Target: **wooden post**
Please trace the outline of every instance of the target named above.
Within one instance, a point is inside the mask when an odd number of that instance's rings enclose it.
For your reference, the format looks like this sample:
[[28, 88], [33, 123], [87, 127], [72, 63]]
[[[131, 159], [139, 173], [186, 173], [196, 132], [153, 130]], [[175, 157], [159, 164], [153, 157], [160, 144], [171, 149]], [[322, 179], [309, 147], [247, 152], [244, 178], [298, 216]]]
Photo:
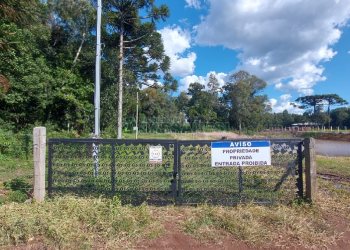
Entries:
[[33, 131], [33, 146], [34, 168], [34, 192], [33, 197], [35, 201], [40, 202], [44, 201], [45, 193], [45, 171], [46, 149], [46, 128], [44, 127], [35, 127]]
[[315, 151], [315, 139], [311, 138], [307, 138], [304, 140], [305, 152], [305, 178], [306, 184], [305, 189], [306, 199], [310, 201], [310, 202], [314, 202], [316, 200], [317, 180], [316, 166]]

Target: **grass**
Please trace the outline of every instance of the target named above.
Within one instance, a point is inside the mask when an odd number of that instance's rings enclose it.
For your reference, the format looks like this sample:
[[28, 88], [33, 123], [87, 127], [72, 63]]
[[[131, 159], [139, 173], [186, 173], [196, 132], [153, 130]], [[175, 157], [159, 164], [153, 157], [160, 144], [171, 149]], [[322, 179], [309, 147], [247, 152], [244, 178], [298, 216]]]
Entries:
[[18, 177], [22, 177], [30, 181], [32, 177], [33, 173], [33, 164], [32, 160], [28, 160], [19, 158], [16, 159], [12, 158], [7, 158], [3, 159], [0, 159], [0, 183], [2, 183], [11, 179]]
[[[86, 197], [82, 198], [71, 196], [57, 197], [44, 203], [10, 203], [0, 204], [0, 248], [24, 244], [28, 246], [35, 244], [42, 248], [84, 249], [89, 248], [103, 248], [110, 249], [135, 247], [139, 241], [156, 238], [164, 234], [163, 222], [167, 219], [172, 218], [182, 232], [206, 243], [210, 242], [219, 243], [226, 237], [231, 237], [245, 242], [249, 245], [268, 248], [273, 247], [293, 247], [302, 246], [306, 248], [325, 248], [334, 242], [350, 226], [350, 183], [336, 183], [318, 179], [318, 201], [312, 205], [296, 201], [286, 205], [261, 206], [252, 204], [243, 204], [233, 207], [227, 207], [208, 205], [200, 205], [196, 207], [185, 206], [181, 207], [172, 206], [160, 207], [145, 205], [134, 207], [122, 204], [119, 198], [110, 199]], [[11, 155], [3, 155], [0, 159], [0, 199], [1, 197], [1, 183], [15, 177], [32, 175], [32, 162], [24, 157], [15, 157]], [[350, 177], [350, 158], [317, 156], [318, 172]], [[164, 174], [164, 178], [160, 178], [158, 183], [153, 183], [157, 188], [168, 182], [168, 177], [172, 167], [170, 162], [170, 170], [159, 166], [152, 167], [152, 171], [160, 176]], [[192, 139], [193, 134], [172, 134], [157, 134], [157, 138]], [[124, 169], [125, 165], [134, 161], [133, 157], [129, 157], [120, 167], [120, 174], [136, 171], [140, 166], [135, 165], [132, 170]], [[220, 177], [214, 175], [210, 182], [214, 185], [227, 185], [223, 180], [224, 175], [226, 179], [230, 176], [224, 173]], [[56, 163], [72, 162], [68, 154], [63, 152], [62, 157]], [[81, 163], [91, 166], [91, 158], [89, 153], [85, 158], [80, 158]], [[8, 193], [12, 201], [23, 201], [21, 197], [15, 193]], [[101, 163], [110, 164], [110, 157], [101, 158]], [[209, 164], [209, 160], [199, 154], [203, 164]], [[254, 185], [259, 182], [260, 178], [256, 178], [248, 185]], [[190, 160], [183, 159], [183, 164], [194, 165]], [[207, 183], [198, 181], [199, 188], [205, 187]], [[147, 185], [145, 177], [140, 178], [140, 183]], [[202, 165], [195, 168], [196, 173], [202, 171]], [[184, 167], [183, 173], [195, 171]], [[141, 134], [139, 138], [149, 138], [150, 134], [146, 135]], [[129, 155], [125, 152], [115, 156], [119, 157]], [[106, 147], [105, 154], [109, 156], [110, 148]], [[198, 154], [199, 152], [188, 149], [192, 153]], [[136, 162], [146, 163], [147, 159], [143, 161], [136, 160]], [[182, 188], [192, 188], [186, 184]], [[183, 180], [189, 177], [183, 174]], [[119, 183], [127, 187], [128, 183]], [[105, 177], [109, 179], [109, 172]], [[340, 224], [345, 226], [339, 229]], [[182, 136], [190, 138], [179, 138]]]
[[204, 239], [211, 238], [212, 232], [222, 232], [234, 236], [238, 239], [254, 245], [263, 245], [267, 242], [278, 242], [278, 246], [288, 245], [292, 244], [296, 246], [301, 245], [305, 247], [309, 247], [316, 244], [321, 245], [325, 245], [334, 236], [331, 227], [320, 215], [317, 210], [307, 205], [295, 207], [291, 206], [275, 206], [271, 207], [248, 204], [246, 205], [240, 205], [234, 208], [215, 207], [203, 206], [196, 209], [183, 224], [185, 232], [189, 233], [197, 237]]
[[74, 197], [61, 197], [44, 203], [20, 204], [13, 203], [0, 206], [0, 246], [17, 245], [39, 240], [43, 245], [58, 248], [72, 248], [76, 249], [97, 248], [126, 248], [134, 241], [142, 237], [146, 238], [158, 236], [161, 232], [162, 228], [152, 216], [150, 210], [147, 206], [143, 205], [137, 207], [123, 206], [117, 198], [111, 199], [88, 199], [90, 198], [81, 199]]
[[[218, 244], [228, 237], [243, 241], [252, 247], [283, 248], [303, 246], [305, 248], [326, 248], [333, 244], [350, 225], [350, 192], [336, 187], [332, 182], [319, 180], [318, 202], [313, 205], [295, 202], [288, 205], [261, 206], [253, 204], [244, 204], [233, 207], [227, 207], [208, 205], [201, 205], [196, 207], [186, 206], [174, 206], [158, 207], [143, 205], [135, 207], [122, 205], [119, 199], [87, 198], [78, 198], [70, 196], [60, 197], [41, 203], [33, 203], [25, 204], [11, 203], [0, 206], [0, 246], [6, 246], [26, 244], [30, 246], [34, 242], [39, 242], [40, 246], [51, 248], [75, 249], [98, 248], [112, 249], [119, 248], [133, 248], [140, 242], [150, 239], [156, 239], [165, 233], [163, 225], [166, 221], [172, 221], [178, 226], [171, 230], [179, 230], [197, 239], [205, 244]], [[342, 229], [337, 228], [339, 221], [346, 226]]]
[[333, 157], [321, 156], [317, 156], [316, 160], [317, 166], [317, 171], [318, 173], [327, 174], [331, 174], [339, 176], [346, 177], [350, 178], [350, 157]]
[[[344, 231], [349, 229], [350, 215], [350, 192], [345, 190], [338, 190], [331, 182], [320, 180], [319, 185], [318, 202], [313, 205], [303, 203], [299, 204], [268, 206], [260, 206], [252, 204], [243, 204], [233, 208], [227, 207], [201, 206], [194, 208], [186, 209], [185, 216], [182, 225], [185, 232], [205, 242], [212, 241], [220, 242], [225, 237], [230, 236], [243, 241], [250, 245], [269, 248], [270, 247], [291, 247], [302, 246], [305, 248], [325, 248], [336, 241]], [[339, 221], [344, 222], [345, 228], [336, 230], [336, 228]]]

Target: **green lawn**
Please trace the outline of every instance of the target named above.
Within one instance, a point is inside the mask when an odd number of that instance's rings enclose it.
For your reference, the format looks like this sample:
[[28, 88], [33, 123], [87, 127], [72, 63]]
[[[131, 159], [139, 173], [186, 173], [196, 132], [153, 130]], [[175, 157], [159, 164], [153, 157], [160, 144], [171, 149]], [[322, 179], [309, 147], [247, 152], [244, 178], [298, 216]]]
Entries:
[[350, 157], [333, 157], [321, 156], [317, 156], [316, 160], [317, 166], [317, 171], [318, 173], [327, 174], [332, 174], [344, 177], [350, 177]]

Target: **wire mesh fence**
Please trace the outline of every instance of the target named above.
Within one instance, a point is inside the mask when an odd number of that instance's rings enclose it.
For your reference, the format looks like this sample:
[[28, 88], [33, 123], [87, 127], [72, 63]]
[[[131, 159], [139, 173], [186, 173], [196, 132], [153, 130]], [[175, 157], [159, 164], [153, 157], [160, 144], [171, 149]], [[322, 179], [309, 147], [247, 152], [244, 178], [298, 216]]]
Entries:
[[[268, 203], [281, 202], [289, 202], [303, 195], [302, 169], [303, 147], [302, 140], [295, 140], [287, 139], [283, 140], [271, 139], [271, 165], [265, 166], [245, 166], [212, 168], [211, 163], [211, 141], [143, 140], [63, 139], [49, 139], [49, 157], [48, 190], [50, 195], [73, 193], [79, 195], [94, 195], [119, 196], [124, 203], [139, 204], [143, 202], [154, 204], [192, 204], [207, 203], [227, 205], [243, 202]], [[161, 161], [151, 162], [151, 152], [154, 147], [160, 147]]]

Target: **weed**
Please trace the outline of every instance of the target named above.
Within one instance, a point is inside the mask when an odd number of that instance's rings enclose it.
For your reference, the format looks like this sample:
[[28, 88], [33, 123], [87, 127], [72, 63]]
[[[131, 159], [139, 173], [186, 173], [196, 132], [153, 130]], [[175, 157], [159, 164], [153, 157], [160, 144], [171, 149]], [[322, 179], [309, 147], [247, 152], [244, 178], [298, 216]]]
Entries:
[[31, 185], [27, 183], [24, 179], [20, 178], [15, 178], [7, 182], [4, 182], [4, 184], [5, 188], [14, 191], [23, 191], [21, 192], [29, 191], [31, 189]]
[[95, 199], [81, 199], [74, 197], [62, 197], [43, 203], [21, 204], [12, 203], [6, 204], [0, 207], [0, 245], [9, 245], [25, 243], [31, 238], [41, 238], [47, 246], [62, 248], [90, 248], [98, 242], [104, 242], [107, 246], [120, 247], [125, 247], [132, 242], [132, 239], [136, 239], [145, 235], [157, 235], [159, 231], [159, 226], [157, 226], [151, 218], [149, 208], [145, 205], [137, 207], [125, 206], [121, 206], [120, 202], [117, 198], [111, 199], [105, 199], [101, 198]]
[[6, 202], [14, 202], [21, 203], [25, 202], [28, 198], [27, 194], [26, 194], [19, 190], [15, 190], [17, 191], [10, 191], [7, 196]]
[[184, 231], [202, 239], [212, 238], [212, 231], [218, 232], [223, 231], [251, 244], [258, 244], [266, 246], [266, 242], [278, 243], [282, 246], [293, 244], [310, 247], [316, 244], [321, 245], [326, 245], [328, 240], [334, 237], [334, 233], [331, 228], [313, 208], [301, 205], [292, 207], [283, 205], [270, 207], [247, 204], [231, 208], [225, 207], [215, 207], [201, 206], [196, 208], [190, 216], [184, 223]]

